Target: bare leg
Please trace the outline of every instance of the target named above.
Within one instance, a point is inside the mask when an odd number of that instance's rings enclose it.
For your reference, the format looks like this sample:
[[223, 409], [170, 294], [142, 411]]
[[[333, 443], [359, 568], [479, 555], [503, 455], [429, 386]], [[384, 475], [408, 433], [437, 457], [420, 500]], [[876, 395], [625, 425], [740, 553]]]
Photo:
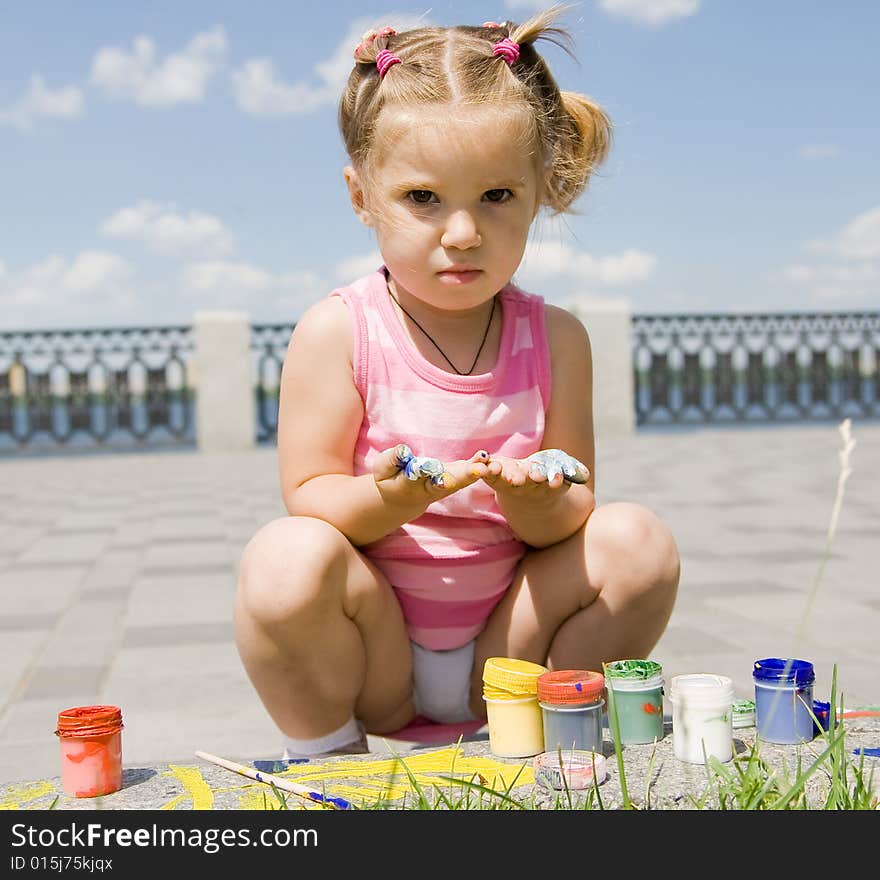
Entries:
[[244, 667], [263, 704], [283, 734], [299, 739], [319, 738], [339, 728], [355, 715], [371, 733], [386, 733], [403, 727], [414, 716], [411, 694], [411, 651], [399, 604], [385, 578], [334, 527], [321, 520], [305, 517], [284, 517], [266, 524], [249, 542], [242, 556], [234, 613], [235, 639]]
[[486, 711], [482, 699], [482, 666], [489, 656], [504, 656], [533, 661], [555, 669], [585, 669], [601, 671], [603, 662], [625, 658], [647, 658], [666, 628], [677, 593], [681, 565], [676, 545], [667, 527], [647, 508], [631, 503], [614, 503], [597, 507], [581, 530], [556, 545], [527, 553], [507, 594], [495, 609], [482, 633], [478, 636], [471, 685], [471, 709], [483, 717]]

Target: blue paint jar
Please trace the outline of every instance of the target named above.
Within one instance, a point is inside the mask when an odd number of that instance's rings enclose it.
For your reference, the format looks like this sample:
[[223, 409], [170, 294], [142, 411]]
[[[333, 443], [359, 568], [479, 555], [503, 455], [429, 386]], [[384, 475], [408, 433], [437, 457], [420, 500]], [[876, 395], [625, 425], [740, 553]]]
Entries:
[[582, 750], [602, 754], [602, 715], [604, 706], [605, 680], [603, 674], [592, 670], [557, 670], [544, 673], [537, 678], [537, 693], [543, 721], [544, 751], [555, 754], [559, 750]]
[[811, 712], [813, 708], [813, 685], [815, 677], [812, 663], [798, 659], [766, 658], [755, 661], [753, 671], [755, 694], [756, 731], [759, 738], [776, 744], [792, 744], [811, 741], [816, 733]]
[[816, 717], [816, 722], [814, 722], [816, 729], [816, 735], [819, 735], [829, 730], [830, 724], [830, 702], [824, 701], [814, 700], [813, 707], [813, 713]]

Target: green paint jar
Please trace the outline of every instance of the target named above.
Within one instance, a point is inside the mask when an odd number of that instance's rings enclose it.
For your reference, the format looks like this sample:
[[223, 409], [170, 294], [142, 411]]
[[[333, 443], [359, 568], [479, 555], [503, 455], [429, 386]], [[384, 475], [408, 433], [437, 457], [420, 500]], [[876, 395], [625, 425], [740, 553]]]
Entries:
[[622, 659], [604, 665], [606, 689], [613, 690], [608, 699], [609, 726], [611, 726], [610, 712], [616, 711], [621, 744], [643, 744], [662, 739], [664, 735], [663, 710], [663, 681], [662, 666], [657, 662], [644, 659]]

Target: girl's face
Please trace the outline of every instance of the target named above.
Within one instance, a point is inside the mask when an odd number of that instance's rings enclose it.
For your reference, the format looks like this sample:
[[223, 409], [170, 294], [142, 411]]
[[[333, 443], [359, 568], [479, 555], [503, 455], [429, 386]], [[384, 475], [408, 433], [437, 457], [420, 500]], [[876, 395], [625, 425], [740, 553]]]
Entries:
[[408, 293], [434, 308], [445, 310], [469, 310], [487, 301], [510, 280], [522, 258], [531, 224], [539, 206], [539, 163], [528, 147], [529, 137], [521, 115], [501, 113], [476, 106], [453, 107], [436, 105], [414, 110], [385, 106], [378, 119], [377, 158], [372, 164], [369, 182], [362, 180], [351, 167], [345, 170], [354, 208], [364, 223], [375, 228], [380, 251], [398, 295]]

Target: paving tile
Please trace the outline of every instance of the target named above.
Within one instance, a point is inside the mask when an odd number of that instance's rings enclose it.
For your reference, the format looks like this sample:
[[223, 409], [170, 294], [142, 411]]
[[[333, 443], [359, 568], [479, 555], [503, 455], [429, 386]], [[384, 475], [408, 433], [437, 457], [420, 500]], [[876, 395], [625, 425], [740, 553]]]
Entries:
[[188, 571], [222, 571], [228, 568], [232, 561], [224, 540], [213, 540], [195, 541], [190, 539], [183, 542], [152, 544], [146, 548], [141, 570], [146, 574], [163, 572], [170, 573], [182, 573]]
[[179, 645], [184, 646], [217, 642], [228, 644], [234, 641], [232, 621], [225, 623], [202, 623], [186, 625], [171, 624], [163, 626], [132, 626], [124, 630], [122, 637], [122, 649], [126, 650], [154, 645]]
[[36, 664], [49, 641], [50, 629], [29, 628], [12, 631], [4, 631], [0, 640], [0, 707], [8, 706], [18, 700], [24, 687], [29, 670]]
[[11, 614], [26, 613], [57, 613], [66, 607], [84, 579], [87, 569], [83, 567], [66, 564], [59, 564], [55, 566], [35, 565], [31, 567], [18, 567], [0, 570], [0, 594], [3, 598], [4, 611]]
[[738, 650], [739, 646], [735, 643], [726, 640], [713, 633], [693, 627], [670, 624], [664, 634], [664, 645], [674, 650], [678, 649], [686, 652], [719, 651], [729, 650], [732, 652]]
[[192, 541], [219, 540], [225, 537], [225, 530], [216, 513], [205, 515], [195, 515], [189, 516], [178, 514], [170, 516], [164, 516], [154, 521], [152, 531], [152, 540], [156, 543], [178, 543]]
[[124, 624], [126, 628], [146, 626], [189, 625], [200, 623], [228, 623], [232, 618], [232, 606], [235, 594], [236, 582], [232, 569], [228, 566], [216, 573], [184, 569], [178, 572], [157, 574], [145, 573], [135, 583], [129, 598]]
[[110, 533], [106, 531], [94, 531], [72, 534], [63, 534], [59, 533], [46, 535], [32, 542], [19, 558], [18, 563], [22, 565], [29, 564], [92, 562], [98, 558], [106, 545]]
[[111, 531], [116, 528], [121, 514], [115, 510], [76, 509], [66, 511], [52, 522], [50, 535], [62, 534], [63, 535], [93, 532], [102, 532]]
[[44, 536], [48, 530], [48, 526], [44, 524], [40, 525], [28, 525], [18, 518], [15, 523], [5, 526], [0, 532], [0, 551], [5, 555], [17, 555], [24, 552], [33, 544]]
[[35, 669], [20, 698], [24, 700], [51, 698], [65, 702], [69, 705], [86, 705], [100, 700], [101, 682], [108, 671], [105, 666], [84, 666], [62, 665], [52, 667], [40, 666]]
[[30, 630], [52, 630], [59, 618], [59, 613], [28, 613], [12, 614], [0, 613], [0, 632], [20, 632]]
[[92, 597], [78, 602], [67, 610], [53, 633], [53, 637], [40, 659], [41, 666], [58, 667], [68, 664], [78, 667], [92, 667], [103, 668], [111, 664], [118, 646], [121, 623], [127, 604], [127, 595], [117, 593], [110, 597]]

